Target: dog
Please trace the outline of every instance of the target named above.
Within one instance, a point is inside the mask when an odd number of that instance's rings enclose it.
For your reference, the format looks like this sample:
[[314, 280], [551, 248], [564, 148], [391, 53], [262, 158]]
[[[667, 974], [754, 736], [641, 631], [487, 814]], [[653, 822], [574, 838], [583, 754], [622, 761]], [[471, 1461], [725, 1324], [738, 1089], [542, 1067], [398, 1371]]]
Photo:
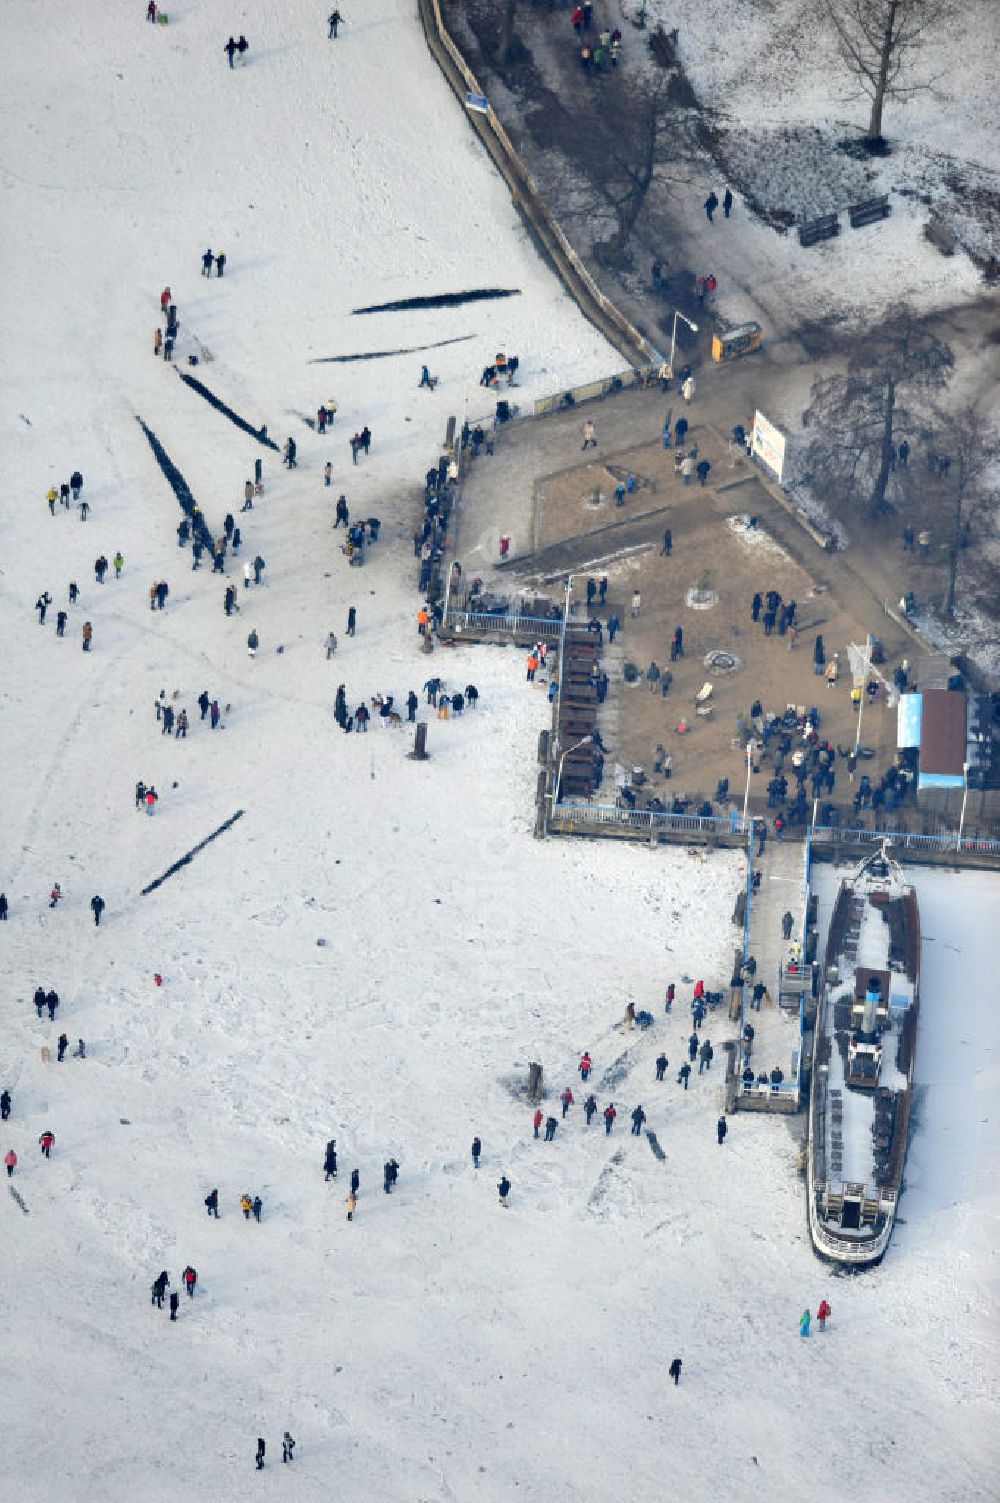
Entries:
[[390, 711], [386, 718], [388, 725], [397, 728], [401, 728], [403, 723], [401, 715], [395, 711]]
[[49, 1046], [43, 1045], [41, 1048], [40, 1053], [42, 1062], [47, 1064], [51, 1062], [51, 1052]]

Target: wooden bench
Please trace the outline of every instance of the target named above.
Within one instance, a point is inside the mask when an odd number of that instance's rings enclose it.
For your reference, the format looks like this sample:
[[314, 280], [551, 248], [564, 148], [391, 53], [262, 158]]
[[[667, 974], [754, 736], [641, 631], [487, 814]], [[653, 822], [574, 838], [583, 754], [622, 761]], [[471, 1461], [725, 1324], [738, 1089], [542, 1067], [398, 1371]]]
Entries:
[[829, 214], [800, 225], [798, 231], [800, 246], [807, 247], [840, 234], [840, 226], [838, 214]]
[[891, 214], [891, 206], [888, 201], [888, 195], [881, 195], [848, 207], [849, 220], [852, 228], [857, 228], [878, 222], [887, 217]]
[[923, 233], [926, 239], [944, 256], [953, 256], [958, 246], [957, 238], [939, 219], [932, 217], [924, 227]]

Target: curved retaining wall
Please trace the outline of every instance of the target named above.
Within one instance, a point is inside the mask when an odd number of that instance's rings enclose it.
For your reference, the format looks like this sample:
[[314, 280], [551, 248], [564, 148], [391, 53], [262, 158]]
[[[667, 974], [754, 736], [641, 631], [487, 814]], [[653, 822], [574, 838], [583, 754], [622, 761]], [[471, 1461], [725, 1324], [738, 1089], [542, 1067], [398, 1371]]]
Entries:
[[[652, 364], [656, 357], [648, 343], [617, 306], [603, 294], [559, 227], [533, 178], [516, 151], [494, 110], [489, 105], [485, 113], [468, 112], [469, 122], [508, 185], [515, 207], [529, 221], [557, 274], [585, 316], [622, 355], [631, 366], [641, 368]], [[418, 7], [428, 47], [464, 108], [466, 92], [482, 95], [483, 91], [444, 23], [439, 0], [418, 0]]]

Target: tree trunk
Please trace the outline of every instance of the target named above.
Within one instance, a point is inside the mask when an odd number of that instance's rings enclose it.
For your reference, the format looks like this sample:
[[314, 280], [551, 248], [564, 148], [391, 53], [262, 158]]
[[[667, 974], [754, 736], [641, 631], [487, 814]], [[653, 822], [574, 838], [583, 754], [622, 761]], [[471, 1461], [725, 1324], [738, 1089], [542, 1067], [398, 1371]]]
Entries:
[[879, 63], [879, 68], [873, 95], [868, 132], [866, 138], [868, 142], [874, 142], [882, 138], [882, 119], [890, 66], [895, 48], [895, 23], [898, 6], [897, 0], [892, 0], [887, 9]]
[[504, 0], [504, 5], [501, 26], [498, 54], [500, 63], [506, 65], [510, 60], [513, 47], [514, 33], [514, 25], [516, 17], [517, 0]]
[[619, 255], [624, 253], [642, 209], [651, 184], [656, 160], [657, 120], [654, 112], [646, 121], [642, 160], [628, 175], [632, 183], [632, 190], [625, 198], [615, 203], [615, 211], [618, 223], [615, 235], [610, 243], [610, 248]]
[[893, 440], [893, 432], [895, 397], [895, 379], [890, 375], [886, 379], [883, 428], [880, 466], [873, 490], [870, 507], [870, 515], [873, 520], [877, 519], [884, 509], [888, 479], [891, 472], [891, 451]]

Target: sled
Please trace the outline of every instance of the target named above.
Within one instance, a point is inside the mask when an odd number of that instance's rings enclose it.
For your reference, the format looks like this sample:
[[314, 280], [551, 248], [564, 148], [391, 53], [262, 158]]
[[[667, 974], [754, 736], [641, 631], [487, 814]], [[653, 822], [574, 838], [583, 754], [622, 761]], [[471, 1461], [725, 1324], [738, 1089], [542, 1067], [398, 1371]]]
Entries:
[[166, 25], [169, 23], [169, 17], [166, 13], [159, 11], [156, 16], [157, 24]]

